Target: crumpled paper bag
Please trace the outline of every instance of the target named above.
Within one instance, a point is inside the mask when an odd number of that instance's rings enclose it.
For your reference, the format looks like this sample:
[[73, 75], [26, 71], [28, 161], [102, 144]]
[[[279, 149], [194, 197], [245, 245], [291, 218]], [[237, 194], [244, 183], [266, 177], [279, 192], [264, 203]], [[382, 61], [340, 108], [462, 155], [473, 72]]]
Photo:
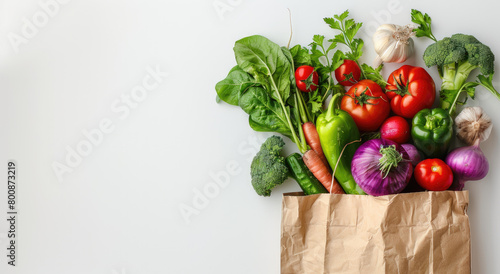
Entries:
[[470, 250], [470, 229], [467, 211], [469, 198], [468, 191], [444, 191], [440, 192], [419, 192], [376, 197], [364, 195], [324, 194], [305, 196], [301, 193], [285, 193], [282, 202], [281, 256], [281, 273], [414, 273], [471, 273]]

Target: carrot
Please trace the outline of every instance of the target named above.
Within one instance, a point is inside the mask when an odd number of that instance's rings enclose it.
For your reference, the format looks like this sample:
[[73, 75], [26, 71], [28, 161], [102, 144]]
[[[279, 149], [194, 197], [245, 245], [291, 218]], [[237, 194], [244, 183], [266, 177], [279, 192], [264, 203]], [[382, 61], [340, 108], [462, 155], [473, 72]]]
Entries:
[[305, 164], [313, 174], [322, 184], [330, 193], [341, 194], [345, 193], [342, 188], [338, 183], [332, 176], [332, 175], [328, 169], [324, 164], [321, 159], [318, 155], [314, 150], [308, 150], [303, 156], [303, 160]]
[[321, 160], [329, 170], [330, 168], [329, 164], [323, 152], [317, 130], [315, 126], [312, 122], [307, 122], [302, 125], [302, 126], [306, 142], [311, 148], [311, 149], [315, 151], [321, 159]]

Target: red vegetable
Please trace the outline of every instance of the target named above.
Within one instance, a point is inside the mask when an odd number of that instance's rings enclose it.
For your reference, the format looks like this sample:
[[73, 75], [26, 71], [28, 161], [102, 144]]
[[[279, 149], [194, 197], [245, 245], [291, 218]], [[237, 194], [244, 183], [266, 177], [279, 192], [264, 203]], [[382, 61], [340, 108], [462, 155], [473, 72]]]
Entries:
[[417, 165], [414, 170], [415, 178], [418, 184], [424, 188], [431, 191], [443, 191], [448, 189], [451, 185], [453, 181], [453, 173], [451, 169], [443, 160], [437, 159], [428, 159], [424, 160]]
[[307, 150], [303, 156], [303, 160], [305, 164], [313, 174], [321, 183], [327, 190], [329, 192], [337, 194], [344, 194], [345, 192], [336, 180], [332, 176], [327, 166], [325, 166], [321, 159], [314, 150]]
[[387, 139], [391, 140], [399, 144], [407, 143], [410, 138], [411, 134], [409, 123], [403, 118], [399, 116], [392, 116], [385, 120], [382, 125], [380, 129], [381, 137]]
[[345, 86], [351, 86], [359, 82], [361, 75], [361, 71], [358, 65], [355, 61], [351, 60], [345, 59], [343, 64], [335, 70], [335, 77], [339, 84]]
[[431, 76], [423, 68], [405, 65], [391, 73], [388, 79], [388, 84], [386, 87], [386, 93], [391, 102], [391, 108], [393, 112], [399, 116], [411, 119], [418, 112], [423, 109], [432, 107], [436, 95], [435, 84]]
[[378, 84], [373, 81], [364, 79], [352, 86], [342, 99], [341, 104], [341, 109], [349, 113], [354, 120], [360, 131], [368, 132], [377, 130], [390, 113], [390, 105], [387, 97]]
[[313, 91], [317, 89], [319, 80], [318, 74], [315, 70], [314, 72], [314, 67], [305, 65], [298, 67], [295, 72], [296, 86], [297, 84], [298, 89], [304, 92], [308, 92]]
[[329, 168], [329, 164], [323, 152], [320, 141], [318, 133], [315, 125], [311, 122], [307, 122], [302, 125], [302, 126], [306, 143], [310, 146], [312, 150], [314, 150], [321, 159], [327, 168]]

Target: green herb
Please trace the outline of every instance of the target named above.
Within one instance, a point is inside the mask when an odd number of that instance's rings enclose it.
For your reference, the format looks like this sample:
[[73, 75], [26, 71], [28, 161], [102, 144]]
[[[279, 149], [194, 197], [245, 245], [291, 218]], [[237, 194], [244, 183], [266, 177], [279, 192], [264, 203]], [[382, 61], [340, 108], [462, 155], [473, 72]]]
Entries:
[[431, 39], [436, 42], [437, 40], [432, 33], [431, 28], [431, 19], [429, 15], [427, 13], [423, 14], [420, 11], [413, 9], [411, 11], [411, 21], [419, 25], [417, 29], [412, 30], [415, 31], [417, 37], [427, 37]]
[[312, 64], [315, 67], [320, 80], [319, 88], [310, 93], [307, 102], [311, 110], [314, 119], [321, 113], [323, 104], [327, 97], [340, 87], [336, 87], [333, 81], [332, 72], [342, 63], [338, 64], [330, 60], [329, 53], [336, 47], [337, 43], [330, 43], [330, 45], [325, 45], [325, 37], [322, 35], [314, 35], [312, 44], [310, 44], [311, 48], [311, 54], [310, 56]]
[[361, 57], [363, 52], [362, 49], [364, 43], [362, 39], [358, 38], [354, 38], [358, 31], [361, 27], [363, 23], [357, 23], [352, 19], [346, 19], [349, 15], [349, 11], [347, 10], [340, 15], [336, 15], [332, 18], [324, 18], [324, 20], [332, 29], [341, 31], [334, 38], [329, 40], [330, 42], [335, 43], [340, 43], [346, 45], [350, 51], [345, 54], [347, 58], [351, 60], [356, 61]]
[[364, 71], [365, 78], [371, 80], [375, 82], [383, 89], [385, 89], [385, 87], [388, 83], [387, 82], [381, 74], [381, 70], [383, 69], [383, 64], [382, 64], [376, 68], [372, 68], [372, 67], [366, 64], [362, 64], [362, 71]]

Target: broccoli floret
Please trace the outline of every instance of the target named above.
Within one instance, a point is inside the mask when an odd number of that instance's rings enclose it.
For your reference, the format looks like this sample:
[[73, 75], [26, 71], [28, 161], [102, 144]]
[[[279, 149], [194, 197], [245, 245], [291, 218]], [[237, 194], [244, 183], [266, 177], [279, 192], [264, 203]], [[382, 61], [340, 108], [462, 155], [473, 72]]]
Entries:
[[261, 146], [260, 150], [254, 158], [251, 164], [251, 181], [256, 193], [262, 196], [270, 196], [271, 191], [274, 187], [283, 183], [289, 176], [289, 171], [286, 165], [285, 160], [280, 154], [285, 144], [281, 136], [271, 136]]
[[435, 43], [428, 46], [424, 53], [424, 57], [423, 58], [425, 63], [428, 67], [435, 66], [442, 66], [445, 64], [467, 59], [465, 48], [461, 48], [453, 39], [447, 37]]
[[468, 61], [471, 65], [481, 67], [481, 74], [485, 75], [494, 74], [494, 56], [490, 48], [483, 44], [468, 44], [464, 46], [467, 51], [468, 57]]
[[451, 36], [451, 39], [458, 43], [463, 47], [468, 44], [481, 44], [481, 42], [474, 37], [475, 36], [464, 34], [459, 33]]
[[[447, 37], [432, 44], [425, 50], [423, 60], [428, 67], [437, 66], [439, 74], [442, 79], [441, 92], [441, 107], [450, 110], [450, 114], [454, 113], [456, 103], [458, 103], [458, 96], [464, 91], [474, 99], [474, 90], [477, 85], [482, 85], [500, 99], [500, 94], [494, 89], [491, 81], [494, 70], [494, 55], [489, 47], [483, 44], [472, 35], [460, 34], [455, 34], [450, 37]], [[471, 72], [480, 67], [481, 75], [479, 75], [476, 82], [466, 82]]]

